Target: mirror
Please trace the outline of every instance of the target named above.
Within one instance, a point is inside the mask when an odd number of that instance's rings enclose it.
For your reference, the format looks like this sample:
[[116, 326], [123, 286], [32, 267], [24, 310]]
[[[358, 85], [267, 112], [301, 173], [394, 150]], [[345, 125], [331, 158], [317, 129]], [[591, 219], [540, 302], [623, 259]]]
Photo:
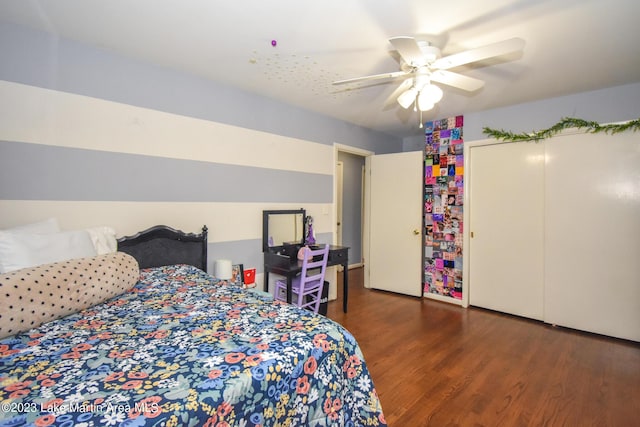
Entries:
[[275, 247], [281, 247], [287, 244], [299, 245], [304, 243], [306, 213], [303, 208], [298, 210], [267, 210], [263, 211], [263, 252], [266, 252]]

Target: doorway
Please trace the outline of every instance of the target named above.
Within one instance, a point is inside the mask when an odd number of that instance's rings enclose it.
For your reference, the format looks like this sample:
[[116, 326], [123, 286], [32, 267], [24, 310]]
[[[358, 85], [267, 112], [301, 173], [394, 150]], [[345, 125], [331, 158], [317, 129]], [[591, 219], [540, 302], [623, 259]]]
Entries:
[[366, 182], [365, 173], [365, 157], [372, 155], [372, 152], [344, 145], [335, 144], [334, 153], [335, 157], [334, 192], [335, 202], [334, 243], [349, 247], [349, 264], [350, 268], [363, 266], [365, 262], [363, 249], [364, 229], [364, 198]]

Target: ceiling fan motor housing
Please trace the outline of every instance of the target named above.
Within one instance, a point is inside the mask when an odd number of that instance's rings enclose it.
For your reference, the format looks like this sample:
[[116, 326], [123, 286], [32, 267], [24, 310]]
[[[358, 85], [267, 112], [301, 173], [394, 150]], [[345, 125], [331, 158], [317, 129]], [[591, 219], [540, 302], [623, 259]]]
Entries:
[[430, 64], [441, 57], [441, 53], [440, 49], [434, 46], [430, 45], [430, 43], [425, 41], [417, 41], [418, 46], [420, 50], [423, 54], [426, 64]]

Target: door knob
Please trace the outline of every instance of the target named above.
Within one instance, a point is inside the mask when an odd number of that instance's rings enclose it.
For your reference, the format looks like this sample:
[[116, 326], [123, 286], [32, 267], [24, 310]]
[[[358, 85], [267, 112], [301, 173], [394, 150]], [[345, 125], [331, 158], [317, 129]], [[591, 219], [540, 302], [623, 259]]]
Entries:
[[414, 229], [413, 232], [414, 235], [419, 235], [420, 233], [418, 229]]

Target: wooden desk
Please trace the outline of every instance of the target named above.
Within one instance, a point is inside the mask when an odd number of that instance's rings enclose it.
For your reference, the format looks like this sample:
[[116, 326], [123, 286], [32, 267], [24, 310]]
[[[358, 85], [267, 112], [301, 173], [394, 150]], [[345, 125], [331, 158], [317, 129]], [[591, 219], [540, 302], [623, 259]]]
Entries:
[[[269, 273], [285, 276], [287, 280], [287, 302], [291, 303], [292, 299], [292, 281], [295, 276], [301, 272], [302, 266], [302, 261], [297, 260], [297, 253], [292, 255], [281, 255], [274, 252], [264, 252], [264, 291], [268, 293]], [[343, 265], [343, 311], [347, 313], [348, 287], [348, 247], [330, 245], [327, 266]]]

